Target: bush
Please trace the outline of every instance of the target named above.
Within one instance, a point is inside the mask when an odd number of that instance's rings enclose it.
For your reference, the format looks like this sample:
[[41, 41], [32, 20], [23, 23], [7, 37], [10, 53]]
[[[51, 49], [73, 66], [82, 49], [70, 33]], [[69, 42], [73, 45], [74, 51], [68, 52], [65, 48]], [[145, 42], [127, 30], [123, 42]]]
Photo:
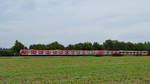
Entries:
[[137, 54], [137, 55], [134, 56], [146, 56], [148, 55]]
[[119, 53], [116, 53], [112, 54], [112, 56], [124, 56], [124, 55]]
[[0, 50], [0, 56], [14, 56], [14, 55], [13, 51], [9, 50]]
[[97, 57], [101, 57], [105, 55], [103, 55], [94, 55]]

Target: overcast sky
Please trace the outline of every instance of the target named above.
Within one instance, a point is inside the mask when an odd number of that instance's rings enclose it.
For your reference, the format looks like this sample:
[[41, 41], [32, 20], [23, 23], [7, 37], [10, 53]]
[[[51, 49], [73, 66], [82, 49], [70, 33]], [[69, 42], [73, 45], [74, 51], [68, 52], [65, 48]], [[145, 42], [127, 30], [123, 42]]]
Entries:
[[101, 43], [108, 39], [124, 41], [139, 42], [150, 41], [150, 0], [0, 0], [0, 47], [11, 47], [17, 39], [27, 46], [31, 44], [43, 43], [45, 44], [50, 43], [54, 41], [57, 41], [65, 45], [77, 43], [82, 42], [97, 42]]

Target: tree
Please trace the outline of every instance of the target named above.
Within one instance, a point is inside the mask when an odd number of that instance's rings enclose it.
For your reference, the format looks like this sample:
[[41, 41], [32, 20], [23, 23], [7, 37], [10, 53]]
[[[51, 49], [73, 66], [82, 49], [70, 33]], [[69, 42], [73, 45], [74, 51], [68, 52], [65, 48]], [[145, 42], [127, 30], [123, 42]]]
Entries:
[[19, 54], [20, 50], [23, 49], [27, 49], [27, 47], [25, 47], [22, 43], [17, 40], [16, 39], [15, 44], [11, 49], [16, 53]]
[[134, 43], [130, 42], [125, 43], [127, 44], [127, 50], [136, 50], [137, 49]]
[[68, 50], [74, 50], [75, 49], [74, 45], [70, 44], [65, 48]]
[[74, 45], [74, 49], [77, 50], [83, 50], [84, 46], [83, 48], [83, 43], [78, 43]]
[[28, 48], [33, 49], [46, 50], [47, 48], [47, 46], [43, 44], [32, 44], [34, 45], [29, 45], [31, 46]]
[[56, 41], [52, 43], [47, 45], [47, 49], [51, 50], [64, 49], [66, 48], [61, 44]]
[[92, 50], [92, 43], [88, 42], [84, 42], [86, 43], [83, 43], [83, 48], [81, 49], [86, 50]]
[[103, 50], [103, 46], [96, 42], [94, 42], [92, 46], [92, 50]]
[[114, 44], [112, 40], [106, 40], [103, 44], [104, 48], [107, 50], [114, 50]]

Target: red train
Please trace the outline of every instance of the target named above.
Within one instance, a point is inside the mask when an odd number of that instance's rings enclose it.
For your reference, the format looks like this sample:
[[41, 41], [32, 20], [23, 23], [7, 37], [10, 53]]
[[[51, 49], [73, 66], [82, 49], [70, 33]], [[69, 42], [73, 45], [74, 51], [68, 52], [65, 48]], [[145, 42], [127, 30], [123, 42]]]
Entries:
[[24, 49], [20, 51], [20, 54], [23, 55], [35, 55], [33, 56], [40, 55], [60, 55], [58, 56], [65, 55], [73, 55], [71, 56], [76, 55], [86, 55], [84, 56], [89, 55], [112, 55], [116, 53], [118, 53], [124, 55], [147, 55], [150, 53], [147, 51], [129, 51], [121, 50], [117, 51], [111, 50], [38, 50], [28, 49]]

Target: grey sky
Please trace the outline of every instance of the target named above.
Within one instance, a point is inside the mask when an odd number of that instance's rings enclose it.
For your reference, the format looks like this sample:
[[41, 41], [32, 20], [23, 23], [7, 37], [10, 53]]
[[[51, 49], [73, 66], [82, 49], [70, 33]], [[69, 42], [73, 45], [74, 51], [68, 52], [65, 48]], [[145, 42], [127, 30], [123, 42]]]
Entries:
[[113, 39], [123, 41], [139, 42], [150, 41], [149, 37], [150, 35], [150, 4], [149, 6], [150, 0], [0, 0], [0, 47], [11, 47], [16, 39], [27, 45], [27, 46], [34, 43], [46, 43], [44, 44], [50, 43], [54, 41], [57, 41], [65, 45], [72, 44], [80, 42], [93, 42], [95, 41], [101, 43], [108, 39]]

